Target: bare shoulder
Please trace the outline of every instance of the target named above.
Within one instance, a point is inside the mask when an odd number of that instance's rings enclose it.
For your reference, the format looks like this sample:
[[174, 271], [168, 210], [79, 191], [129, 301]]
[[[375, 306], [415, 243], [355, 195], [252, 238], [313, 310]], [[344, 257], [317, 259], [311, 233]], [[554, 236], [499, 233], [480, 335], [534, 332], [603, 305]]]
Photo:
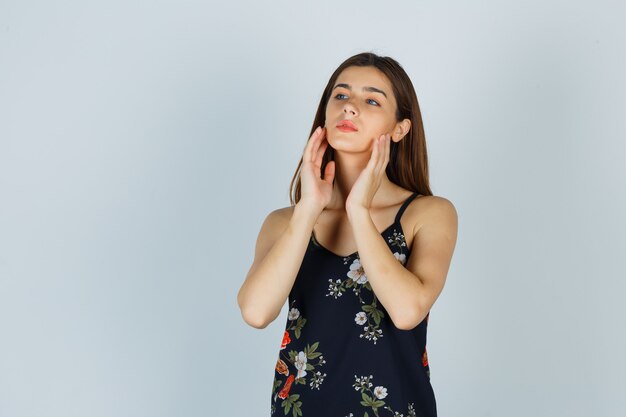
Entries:
[[267, 216], [271, 215], [275, 224], [280, 228], [286, 228], [293, 214], [295, 206], [286, 206], [274, 210]]
[[277, 208], [268, 213], [261, 227], [257, 241], [257, 249], [262, 255], [272, 247], [275, 242], [285, 231], [288, 227], [294, 212], [295, 206], [287, 206], [285, 207]]
[[293, 212], [293, 207], [291, 206], [275, 209], [267, 214], [261, 227], [256, 242], [254, 259], [249, 271], [248, 275], [255, 271], [264, 258], [287, 228]]
[[278, 208], [268, 213], [265, 219], [264, 223], [262, 227], [261, 232], [266, 235], [280, 235], [286, 229], [293, 214], [294, 206], [287, 206], [285, 207]]
[[433, 196], [422, 196], [415, 198], [407, 208], [407, 213], [409, 217], [413, 219], [413, 236], [417, 235], [422, 228], [426, 225], [435, 226], [444, 230], [448, 234], [454, 235], [454, 240], [456, 240], [456, 236], [458, 224], [458, 213], [453, 203], [445, 197], [432, 195]]
[[420, 314], [414, 323], [416, 325], [424, 319], [443, 290], [456, 244], [457, 232], [457, 212], [451, 201], [443, 197], [437, 196], [424, 196], [416, 199], [412, 212], [416, 220], [413, 241], [411, 245], [411, 254], [406, 261], [406, 268], [415, 275], [422, 285], [420, 293], [419, 309]]

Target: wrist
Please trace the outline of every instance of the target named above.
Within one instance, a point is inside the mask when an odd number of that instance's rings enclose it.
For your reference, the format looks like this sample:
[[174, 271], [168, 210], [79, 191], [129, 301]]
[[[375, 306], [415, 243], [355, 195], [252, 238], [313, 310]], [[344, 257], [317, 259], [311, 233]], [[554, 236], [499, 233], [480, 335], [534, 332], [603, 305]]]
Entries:
[[294, 208], [294, 212], [304, 213], [305, 214], [317, 218], [321, 213], [323, 209], [322, 209], [315, 204], [301, 200], [295, 204]]
[[365, 218], [369, 218], [370, 216], [369, 209], [363, 206], [353, 206], [348, 208], [346, 208], [347, 216], [350, 222], [358, 222], [360, 219]]

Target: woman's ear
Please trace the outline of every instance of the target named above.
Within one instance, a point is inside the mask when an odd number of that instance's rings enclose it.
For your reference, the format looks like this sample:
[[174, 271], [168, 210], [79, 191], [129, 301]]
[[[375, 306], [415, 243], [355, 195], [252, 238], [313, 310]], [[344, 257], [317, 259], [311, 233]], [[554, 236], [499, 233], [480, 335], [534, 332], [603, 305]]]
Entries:
[[400, 122], [397, 123], [393, 133], [392, 135], [392, 139], [396, 142], [398, 142], [404, 138], [410, 130], [411, 124], [411, 123], [410, 119], [405, 119]]

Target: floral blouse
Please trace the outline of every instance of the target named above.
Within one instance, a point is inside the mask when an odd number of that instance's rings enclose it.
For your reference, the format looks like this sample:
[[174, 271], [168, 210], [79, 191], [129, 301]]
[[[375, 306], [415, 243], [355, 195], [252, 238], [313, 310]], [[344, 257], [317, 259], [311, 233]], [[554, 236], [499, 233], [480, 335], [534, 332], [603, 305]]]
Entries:
[[[271, 397], [271, 416], [335, 417], [412, 416], [437, 417], [436, 402], [430, 379], [430, 371], [426, 347], [427, 326], [429, 315], [414, 329], [402, 330], [395, 327], [384, 307], [378, 302], [361, 264], [358, 251], [345, 257], [339, 256], [320, 245], [313, 233], [289, 297], [289, 310], [275, 368]], [[413, 193], [401, 206], [393, 223], [381, 233], [397, 260], [404, 265], [410, 255], [399, 219], [408, 205], [419, 193]]]

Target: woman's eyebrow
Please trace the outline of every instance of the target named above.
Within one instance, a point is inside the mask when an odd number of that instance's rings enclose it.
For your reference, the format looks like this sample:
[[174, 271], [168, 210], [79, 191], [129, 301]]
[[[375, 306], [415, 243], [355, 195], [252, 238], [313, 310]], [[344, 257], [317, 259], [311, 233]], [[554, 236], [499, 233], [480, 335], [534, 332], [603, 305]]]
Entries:
[[[366, 86], [362, 88], [363, 91], [367, 91], [374, 92], [382, 94], [386, 98], [388, 97], [387, 96], [385, 92], [377, 88], [369, 86]], [[333, 89], [333, 90], [339, 87], [342, 87], [351, 90], [351, 86], [348, 84], [342, 83], [338, 83]]]

